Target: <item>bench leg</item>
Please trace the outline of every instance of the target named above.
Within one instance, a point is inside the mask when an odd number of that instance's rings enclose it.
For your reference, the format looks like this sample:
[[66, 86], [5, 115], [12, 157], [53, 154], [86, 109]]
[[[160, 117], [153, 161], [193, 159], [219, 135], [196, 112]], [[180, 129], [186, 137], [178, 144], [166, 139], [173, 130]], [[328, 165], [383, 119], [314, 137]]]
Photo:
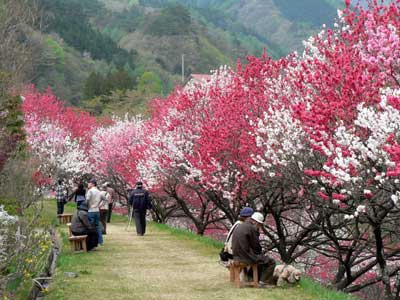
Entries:
[[235, 284], [237, 288], [240, 288], [241, 287], [240, 276], [241, 268], [237, 266], [233, 268], [236, 270], [234, 270]]
[[82, 248], [84, 252], [87, 252], [87, 246], [86, 239], [85, 239], [83, 240], [82, 241]]
[[253, 285], [256, 289], [258, 286], [258, 269], [257, 265], [253, 265], [252, 267], [253, 271]]
[[230, 282], [234, 282], [235, 280], [235, 267], [232, 265], [229, 266], [230, 274]]

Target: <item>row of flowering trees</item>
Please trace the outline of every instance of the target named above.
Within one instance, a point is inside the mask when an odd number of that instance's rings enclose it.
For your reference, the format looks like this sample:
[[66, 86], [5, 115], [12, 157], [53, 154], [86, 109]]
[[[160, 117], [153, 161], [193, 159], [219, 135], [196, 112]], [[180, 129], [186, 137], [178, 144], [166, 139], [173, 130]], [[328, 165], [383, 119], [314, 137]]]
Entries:
[[154, 194], [156, 220], [166, 222], [169, 218], [183, 216], [200, 235], [210, 229], [223, 228], [236, 220], [240, 208], [248, 204], [267, 215], [265, 232], [267, 249], [276, 251], [283, 262], [303, 262], [311, 274], [321, 279], [330, 281], [335, 288], [351, 292], [379, 283], [387, 299], [400, 299], [400, 243], [398, 231], [400, 188], [400, 0], [389, 5], [379, 5], [376, 0], [367, 11], [359, 7], [350, 10], [348, 2], [333, 29], [324, 29], [306, 42], [302, 55], [294, 53], [275, 62], [264, 54], [261, 58], [250, 57], [245, 67], [238, 63], [236, 72], [226, 67], [217, 70], [208, 82], [177, 89], [165, 99], [155, 99], [150, 104], [151, 117], [147, 120], [130, 117], [99, 121], [84, 113], [67, 108], [49, 93], [40, 94], [31, 89], [25, 93], [24, 111], [28, 143], [40, 164], [42, 176], [78, 176], [90, 174], [110, 179], [122, 186], [121, 193], [140, 178]]

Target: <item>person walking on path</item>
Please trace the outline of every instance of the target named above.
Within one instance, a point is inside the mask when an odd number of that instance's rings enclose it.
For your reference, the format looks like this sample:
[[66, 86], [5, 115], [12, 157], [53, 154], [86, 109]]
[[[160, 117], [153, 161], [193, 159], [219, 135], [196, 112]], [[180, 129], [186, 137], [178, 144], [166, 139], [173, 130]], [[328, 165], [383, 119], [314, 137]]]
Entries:
[[90, 223], [88, 217], [88, 207], [86, 201], [80, 203], [77, 209], [77, 212], [73, 215], [71, 223], [71, 230], [72, 234], [77, 236], [80, 235], [88, 235], [87, 240], [87, 250], [89, 251], [97, 247], [98, 243], [98, 235], [96, 229], [93, 224]]
[[263, 225], [264, 217], [260, 212], [255, 212], [251, 217], [237, 227], [233, 233], [232, 244], [233, 256], [234, 260], [248, 264], [258, 264], [258, 273], [260, 277], [259, 287], [265, 287], [275, 285], [273, 274], [276, 262], [273, 259], [263, 253], [259, 238], [259, 230]]
[[59, 178], [57, 186], [55, 190], [55, 195], [57, 203], [57, 214], [63, 214], [64, 212], [64, 206], [66, 202], [67, 196], [67, 191], [64, 185], [63, 186], [63, 181], [60, 179]]
[[135, 220], [137, 235], [142, 236], [145, 234], [146, 226], [146, 213], [147, 209], [151, 209], [152, 207], [151, 200], [149, 194], [147, 190], [143, 189], [143, 183], [139, 181], [136, 183], [136, 187], [130, 194], [128, 201], [133, 210]]
[[103, 184], [102, 189], [100, 192], [101, 196], [107, 200], [108, 201], [102, 201], [101, 205], [99, 206], [100, 212], [100, 220], [102, 227], [102, 234], [105, 235], [107, 234], [106, 227], [107, 223], [108, 211], [108, 205], [110, 200], [110, 196], [108, 192], [107, 191], [107, 184]]
[[79, 183], [77, 188], [71, 195], [69, 199], [74, 199], [77, 205], [77, 208], [79, 208], [80, 204], [86, 201], [86, 190], [83, 183]]
[[104, 203], [101, 203], [107, 201], [105, 197], [101, 195], [101, 194], [97, 187], [97, 183], [95, 179], [91, 179], [88, 184], [88, 190], [86, 194], [86, 198], [88, 206], [88, 218], [90, 223], [94, 225], [97, 231], [98, 237], [98, 244], [102, 246], [103, 242], [102, 229], [100, 223], [100, 206]]
[[107, 187], [106, 190], [109, 195], [110, 195], [109, 197], [108, 208], [107, 223], [110, 223], [112, 213], [114, 202], [115, 192], [113, 188], [112, 188], [110, 183], [107, 183]]

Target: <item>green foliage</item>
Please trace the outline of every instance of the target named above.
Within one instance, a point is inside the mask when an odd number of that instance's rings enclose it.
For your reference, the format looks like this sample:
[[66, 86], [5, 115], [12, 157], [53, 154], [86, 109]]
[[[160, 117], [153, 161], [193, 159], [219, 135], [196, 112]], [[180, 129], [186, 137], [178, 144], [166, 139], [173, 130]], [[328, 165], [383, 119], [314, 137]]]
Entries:
[[[202, 61], [204, 61], [206, 66], [209, 65], [218, 65], [229, 64], [229, 61], [227, 57], [217, 48], [214, 45], [210, 43], [208, 39], [201, 37], [199, 40], [200, 46], [201, 44], [200, 49], [199, 56], [201, 57]], [[205, 69], [199, 68], [199, 71], [204, 73], [208, 73], [209, 70]]]
[[122, 49], [109, 37], [94, 29], [90, 22], [90, 17], [102, 15], [105, 13], [104, 8], [100, 2], [96, 0], [71, 0], [67, 1], [61, 0], [38, 0], [42, 7], [48, 14], [48, 26], [47, 30], [57, 32], [69, 45], [82, 52], [89, 52], [94, 59], [103, 59], [108, 62], [112, 62], [121, 67], [128, 63], [133, 66], [133, 61], [129, 54], [126, 50]]
[[103, 30], [103, 33], [109, 36], [116, 42], [118, 42], [121, 38], [127, 34], [128, 33], [122, 30], [122, 29], [118, 27], [119, 28], [108, 26]]
[[[14, 158], [9, 160], [0, 174], [0, 195], [2, 195], [0, 202], [6, 209], [9, 214], [13, 214], [18, 216], [14, 222], [4, 225], [1, 230], [2, 238], [0, 258], [0, 277], [2, 277], [0, 284], [0, 293], [5, 292], [4, 296], [14, 299], [26, 299], [32, 284], [32, 279], [41, 276], [47, 265], [47, 259], [51, 249], [51, 242], [49, 238], [49, 233], [46, 227], [42, 227], [38, 230], [40, 224], [38, 221], [41, 209], [37, 187], [32, 181], [32, 176], [35, 169], [32, 163], [22, 159], [18, 159]], [[2, 283], [6, 283], [6, 287], [5, 291], [2, 290]], [[16, 231], [20, 236], [16, 239]]]
[[153, 93], [143, 93], [136, 90], [128, 90], [124, 91], [120, 90], [112, 91], [110, 95], [104, 95], [96, 97], [95, 98], [83, 101], [82, 105], [85, 110], [97, 116], [103, 115], [104, 116], [110, 116], [115, 115], [123, 117], [127, 112], [131, 115], [147, 115], [147, 102], [151, 99], [160, 95]]
[[192, 28], [190, 12], [182, 6], [177, 5], [175, 6], [171, 6], [164, 9], [160, 12], [160, 15], [149, 24], [145, 32], [150, 35], [162, 36], [177, 35], [187, 35], [192, 32]]
[[158, 75], [152, 72], [144, 72], [140, 78], [139, 77], [138, 86], [138, 91], [144, 94], [147, 93], [161, 93], [162, 91], [162, 83]]
[[336, 12], [331, 5], [324, 1], [318, 0], [304, 0], [300, 1], [296, 0], [273, 0], [275, 5], [279, 8], [282, 14], [287, 18], [293, 21], [298, 22], [305, 22], [313, 24], [315, 26], [320, 26], [323, 24], [332, 24], [334, 19], [336, 16]]
[[65, 63], [65, 54], [63, 49], [58, 42], [53, 39], [50, 37], [49, 36], [46, 40], [46, 45], [53, 51], [54, 55], [57, 59], [59, 64], [64, 65]]
[[[145, 92], [152, 96], [156, 93], [167, 93], [180, 81], [181, 67], [181, 55], [185, 53], [185, 74], [196, 73], [207, 73], [223, 64], [234, 66], [238, 58], [245, 62], [246, 55], [260, 55], [265, 47], [268, 55], [277, 58], [292, 50], [315, 29], [314, 24], [329, 23], [323, 13], [336, 14], [335, 9], [330, 4], [341, 0], [307, 0], [303, 1], [287, 0], [271, 2], [270, 11], [260, 10], [265, 7], [262, 0], [243, 2], [243, 6], [251, 16], [243, 16], [238, 11], [237, 0], [62, 0], [38, 0], [47, 15], [47, 32], [55, 32], [64, 42], [54, 36], [44, 38], [44, 46], [34, 82], [42, 90], [50, 86], [58, 97], [67, 100], [69, 104], [80, 105], [82, 99], [86, 99], [85, 106], [98, 113], [108, 112], [112, 106], [105, 102], [116, 100], [124, 108], [130, 101], [126, 95], [126, 89], [140, 94], [141, 99], [149, 99]], [[126, 69], [132, 78], [144, 76], [135, 90], [135, 85], [115, 84], [114, 78], [105, 78], [121, 69]], [[153, 73], [157, 78], [150, 84], [146, 78], [145, 72]], [[312, 15], [310, 20], [306, 20], [308, 14]], [[289, 32], [285, 26], [290, 26]], [[121, 78], [116, 80], [122, 82]]]
[[16, 134], [23, 135], [23, 118], [21, 108], [21, 100], [19, 96], [11, 96], [9, 89], [11, 88], [10, 75], [6, 73], [0, 72], [0, 110], [3, 114], [0, 118], [0, 128], [5, 130], [8, 134]]
[[19, 213], [20, 209], [16, 200], [17, 199], [7, 198], [0, 198], [0, 205], [4, 206], [4, 210], [8, 212], [8, 214], [12, 215], [16, 215]]
[[11, 83], [11, 75], [0, 71], [0, 171], [1, 171], [8, 158], [17, 152], [18, 149], [20, 153], [24, 149], [24, 145], [23, 141], [25, 136], [23, 129], [24, 122], [23, 121], [23, 117], [21, 109], [21, 100], [19, 96], [12, 96], [10, 93]]
[[145, 13], [141, 7], [134, 6], [128, 9], [124, 9], [123, 11], [114, 12], [110, 17], [108, 26], [126, 32], [132, 32], [136, 30], [146, 19], [145, 17]]
[[90, 99], [97, 96], [106, 95], [110, 95], [112, 91], [117, 90], [123, 90], [132, 89], [135, 85], [135, 80], [125, 69], [120, 69], [113, 73], [108, 73], [105, 77], [96, 72], [92, 72], [87, 79], [85, 83], [84, 91], [84, 95], [85, 99]]
[[84, 90], [84, 98], [86, 99], [90, 99], [96, 96], [98, 96], [106, 93], [105, 90], [104, 83], [104, 79], [102, 75], [96, 72], [92, 72], [87, 79], [85, 83]]
[[[235, 18], [226, 13], [223, 7], [231, 5], [226, 0], [218, 4], [224, 5], [221, 8], [217, 3], [213, 6], [207, 6], [203, 7], [201, 3], [199, 3], [200, 7], [194, 6], [191, 8], [194, 14], [205, 24], [206, 28], [212, 29], [214, 31], [223, 30], [225, 35], [230, 43], [229, 48], [224, 52], [229, 53], [238, 48], [238, 53], [231, 53], [237, 57], [231, 56], [234, 59], [240, 57], [245, 57], [250, 54], [259, 55], [262, 53], [263, 48], [267, 48], [269, 55], [277, 59], [285, 54], [280, 47], [266, 37], [259, 34], [254, 30], [245, 26]], [[214, 42], [215, 45], [220, 45], [221, 40], [219, 36]], [[241, 52], [240, 49], [244, 49]]]
[[104, 98], [102, 97], [95, 97], [90, 99], [84, 100], [82, 101], [81, 106], [84, 110], [89, 112], [93, 115], [98, 116], [102, 115], [105, 104], [102, 100]]

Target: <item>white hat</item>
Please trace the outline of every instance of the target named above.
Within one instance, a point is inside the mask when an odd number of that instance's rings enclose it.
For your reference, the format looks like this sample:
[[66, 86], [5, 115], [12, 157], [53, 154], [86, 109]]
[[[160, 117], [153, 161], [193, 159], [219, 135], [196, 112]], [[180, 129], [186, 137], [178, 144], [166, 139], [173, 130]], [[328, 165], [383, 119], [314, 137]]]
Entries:
[[261, 224], [263, 224], [264, 220], [264, 217], [262, 213], [258, 212], [254, 212], [251, 217], [251, 219], [252, 219]]

